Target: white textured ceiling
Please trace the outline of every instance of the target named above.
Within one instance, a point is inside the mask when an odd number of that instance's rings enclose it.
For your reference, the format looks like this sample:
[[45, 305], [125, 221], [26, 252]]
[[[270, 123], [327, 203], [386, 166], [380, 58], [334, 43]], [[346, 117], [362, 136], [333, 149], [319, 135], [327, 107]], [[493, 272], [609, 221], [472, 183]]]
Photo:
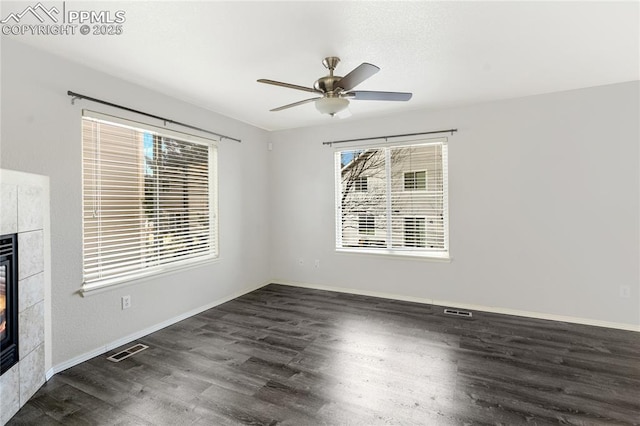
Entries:
[[[259, 77], [309, 86], [326, 72], [320, 61], [326, 56], [339, 56], [342, 60], [335, 74], [344, 75], [362, 62], [371, 62], [382, 70], [356, 88], [360, 90], [409, 91], [415, 95], [409, 102], [351, 101], [351, 119], [421, 108], [438, 108], [587, 87], [640, 79], [639, 3], [587, 2], [189, 2], [182, 1], [92, 2], [66, 2], [66, 6], [75, 9], [125, 11], [124, 34], [117, 36], [17, 36], [19, 40], [82, 63], [124, 79], [268, 130], [302, 127], [330, 122], [331, 118], [316, 111], [313, 103], [279, 112], [269, 112], [269, 109], [314, 96], [310, 93], [256, 83]], [[18, 7], [15, 2], [2, 5], [2, 15]]]

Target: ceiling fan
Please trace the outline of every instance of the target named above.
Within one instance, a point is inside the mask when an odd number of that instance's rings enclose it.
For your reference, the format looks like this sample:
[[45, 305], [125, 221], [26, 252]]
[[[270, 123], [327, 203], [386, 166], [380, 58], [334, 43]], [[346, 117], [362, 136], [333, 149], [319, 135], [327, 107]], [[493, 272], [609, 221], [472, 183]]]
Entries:
[[315, 102], [316, 109], [322, 113], [332, 116], [348, 107], [350, 99], [359, 100], [404, 101], [411, 99], [412, 93], [401, 92], [357, 91], [352, 89], [379, 71], [380, 68], [369, 63], [363, 63], [343, 77], [333, 75], [334, 71], [340, 60], [338, 57], [327, 57], [321, 62], [329, 71], [329, 75], [320, 78], [314, 82], [313, 88], [266, 79], [259, 79], [258, 82], [314, 93], [321, 95], [275, 108], [269, 111], [279, 111], [311, 102]]

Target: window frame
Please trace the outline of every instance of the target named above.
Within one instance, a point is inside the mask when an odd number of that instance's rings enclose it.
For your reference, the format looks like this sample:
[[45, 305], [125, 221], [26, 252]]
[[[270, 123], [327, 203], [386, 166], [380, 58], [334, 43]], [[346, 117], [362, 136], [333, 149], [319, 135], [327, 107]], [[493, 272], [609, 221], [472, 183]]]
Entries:
[[375, 224], [376, 220], [374, 215], [369, 213], [358, 214], [358, 234], [362, 236], [375, 236], [376, 232], [375, 231]]
[[[411, 192], [426, 191], [428, 187], [428, 173], [426, 169], [424, 170], [408, 170], [403, 173], [403, 191]], [[417, 184], [418, 182], [416, 175], [418, 173], [424, 173], [423, 188], [419, 188]], [[413, 174], [413, 188], [407, 188], [407, 174]]]
[[[335, 171], [334, 175], [335, 195], [334, 217], [335, 221], [335, 250], [339, 253], [364, 255], [402, 257], [433, 261], [451, 262], [451, 252], [449, 242], [449, 200], [448, 177], [448, 138], [444, 137], [434, 138], [419, 138], [401, 139], [391, 142], [386, 141], [381, 143], [349, 143], [334, 149], [334, 159]], [[388, 149], [417, 146], [423, 145], [441, 145], [442, 177], [442, 225], [441, 230], [444, 240], [444, 248], [440, 250], [429, 250], [428, 237], [428, 221], [431, 215], [418, 213], [401, 216], [425, 217], [425, 246], [422, 251], [404, 247], [391, 247], [392, 241], [383, 247], [376, 246], [372, 247], [354, 247], [343, 244], [342, 235], [342, 216], [340, 199], [342, 194], [342, 181], [341, 172], [342, 168], [340, 154], [346, 151], [362, 151], [380, 149], [386, 149], [387, 167], [387, 179], [391, 178], [391, 170], [390, 157]], [[408, 171], [425, 171], [425, 190], [410, 190], [405, 192], [429, 192], [428, 171], [422, 168]], [[394, 216], [389, 209], [385, 220], [391, 220]], [[402, 172], [403, 183], [400, 191], [404, 192], [404, 172]], [[386, 184], [391, 188], [391, 181]]]
[[[422, 215], [408, 215], [403, 217], [403, 231], [404, 235], [405, 247], [420, 248], [427, 248], [427, 217]], [[422, 234], [420, 239], [416, 236], [412, 237], [414, 241], [411, 246], [407, 244], [407, 228], [410, 220], [413, 221], [414, 233], [418, 227], [419, 223], [421, 220], [422, 230], [421, 228]], [[419, 241], [423, 245], [418, 245]]]
[[362, 176], [360, 177], [354, 181], [354, 191], [357, 192], [368, 192], [368, 181], [369, 177], [367, 176]]
[[[190, 133], [186, 133], [153, 125], [148, 123], [83, 109], [80, 122], [82, 126], [85, 119], [123, 127], [151, 134], [158, 137], [171, 139], [182, 142], [207, 146], [208, 184], [208, 220], [209, 226], [208, 239], [210, 246], [208, 251], [200, 255], [174, 261], [164, 262], [151, 266], [144, 266], [119, 276], [87, 281], [84, 268], [85, 260], [85, 236], [84, 201], [86, 188], [85, 183], [85, 157], [84, 152], [81, 153], [82, 161], [81, 185], [83, 214], [81, 223], [82, 237], [82, 259], [83, 267], [81, 293], [85, 294], [108, 289], [112, 287], [142, 281], [156, 276], [169, 274], [186, 269], [217, 262], [220, 256], [218, 212], [218, 139], [209, 136], [205, 137]], [[84, 136], [81, 130], [81, 150], [84, 151], [85, 143]]]

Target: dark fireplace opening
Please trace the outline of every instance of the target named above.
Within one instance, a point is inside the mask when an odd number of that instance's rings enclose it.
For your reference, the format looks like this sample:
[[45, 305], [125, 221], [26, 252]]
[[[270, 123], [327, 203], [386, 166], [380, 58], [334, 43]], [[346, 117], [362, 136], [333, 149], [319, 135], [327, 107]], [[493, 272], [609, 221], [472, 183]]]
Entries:
[[17, 234], [0, 236], [0, 376], [18, 362], [18, 282], [17, 259]]

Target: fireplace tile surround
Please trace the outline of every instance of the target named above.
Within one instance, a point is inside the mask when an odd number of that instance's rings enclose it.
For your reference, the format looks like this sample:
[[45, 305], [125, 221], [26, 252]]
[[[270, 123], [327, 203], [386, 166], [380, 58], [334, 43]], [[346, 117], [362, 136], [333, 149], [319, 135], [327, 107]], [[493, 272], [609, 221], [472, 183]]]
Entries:
[[0, 376], [0, 425], [4, 425], [29, 399], [45, 382], [48, 348], [44, 345], [47, 340], [47, 320], [50, 303], [47, 296], [47, 286], [50, 274], [47, 270], [47, 253], [49, 213], [48, 177], [7, 170], [0, 170], [0, 235], [18, 233], [18, 312], [19, 358], [18, 363]]

